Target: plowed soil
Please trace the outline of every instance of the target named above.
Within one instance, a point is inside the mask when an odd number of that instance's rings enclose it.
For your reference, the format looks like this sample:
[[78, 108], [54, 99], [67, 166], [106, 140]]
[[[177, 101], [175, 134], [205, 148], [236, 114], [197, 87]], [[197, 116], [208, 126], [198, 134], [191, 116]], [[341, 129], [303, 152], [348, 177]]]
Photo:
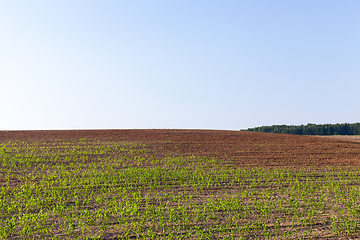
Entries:
[[148, 130], [53, 130], [49, 131], [45, 130], [35, 131], [0, 131], [0, 143], [4, 143], [10, 141], [42, 141], [65, 140], [65, 141], [82, 139], [93, 140], [100, 140], [120, 142], [130, 142], [146, 144], [146, 148], [151, 150], [152, 153], [159, 157], [172, 156], [188, 156], [193, 155], [219, 159], [244, 167], [268, 167], [272, 168], [277, 167], [299, 167], [356, 166], [360, 165], [360, 142], [347, 139], [327, 138], [294, 135], [237, 131], [209, 130], [161, 130], [152, 129]]

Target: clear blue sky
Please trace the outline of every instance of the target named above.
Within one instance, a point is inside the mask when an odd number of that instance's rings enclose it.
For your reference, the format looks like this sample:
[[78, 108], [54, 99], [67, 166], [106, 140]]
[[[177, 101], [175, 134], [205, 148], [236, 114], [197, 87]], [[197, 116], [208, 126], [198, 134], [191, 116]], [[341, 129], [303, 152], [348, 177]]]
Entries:
[[111, 1], [72, 0], [16, 1], [7, 0], [0, 3], [0, 130], [55, 129], [85, 129], [164, 128], [239, 129], [264, 125], [355, 122], [360, 122], [360, 1], [318, 0], [291, 1], [287, 0], [215, 1], [210, 0], [152, 1], [141, 0]]

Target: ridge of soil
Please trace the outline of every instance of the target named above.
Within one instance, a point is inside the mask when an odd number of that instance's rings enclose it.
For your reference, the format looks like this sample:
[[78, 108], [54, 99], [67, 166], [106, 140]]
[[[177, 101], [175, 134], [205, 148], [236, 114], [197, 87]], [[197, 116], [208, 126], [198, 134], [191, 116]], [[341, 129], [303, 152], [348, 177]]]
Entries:
[[145, 144], [147, 149], [151, 150], [157, 157], [176, 156], [193, 156], [191, 155], [220, 159], [226, 162], [245, 167], [265, 167], [269, 168], [284, 167], [296, 168], [303, 167], [354, 167], [360, 165], [360, 138], [358, 142], [341, 136], [331, 137], [308, 136], [270, 133], [239, 131], [213, 130], [162, 129], [133, 129], [129, 130], [45, 130], [23, 131], [0, 131], [0, 143], [5, 143], [9, 141], [49, 141], [51, 142], [56, 140], [69, 141], [82, 139], [121, 142], [129, 142]]

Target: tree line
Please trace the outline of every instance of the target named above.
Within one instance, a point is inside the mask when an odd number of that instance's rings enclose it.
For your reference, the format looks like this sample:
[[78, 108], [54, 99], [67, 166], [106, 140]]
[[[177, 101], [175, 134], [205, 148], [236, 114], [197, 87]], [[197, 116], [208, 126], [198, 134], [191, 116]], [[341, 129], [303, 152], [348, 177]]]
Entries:
[[252, 128], [247, 129], [242, 131], [266, 132], [273, 133], [298, 134], [296, 135], [360, 135], [360, 123], [352, 123], [322, 124], [314, 124], [310, 123], [306, 125], [280, 125], [264, 126]]

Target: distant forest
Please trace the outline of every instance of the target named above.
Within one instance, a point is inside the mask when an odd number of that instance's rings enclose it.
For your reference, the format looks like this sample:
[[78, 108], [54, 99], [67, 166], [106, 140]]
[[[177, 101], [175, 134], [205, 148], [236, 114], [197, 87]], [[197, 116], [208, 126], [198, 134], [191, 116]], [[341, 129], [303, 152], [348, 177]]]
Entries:
[[266, 132], [273, 133], [295, 134], [300, 135], [360, 135], [360, 123], [345, 123], [339, 124], [318, 124], [296, 125], [280, 125], [264, 126], [252, 128], [247, 129], [242, 131]]

